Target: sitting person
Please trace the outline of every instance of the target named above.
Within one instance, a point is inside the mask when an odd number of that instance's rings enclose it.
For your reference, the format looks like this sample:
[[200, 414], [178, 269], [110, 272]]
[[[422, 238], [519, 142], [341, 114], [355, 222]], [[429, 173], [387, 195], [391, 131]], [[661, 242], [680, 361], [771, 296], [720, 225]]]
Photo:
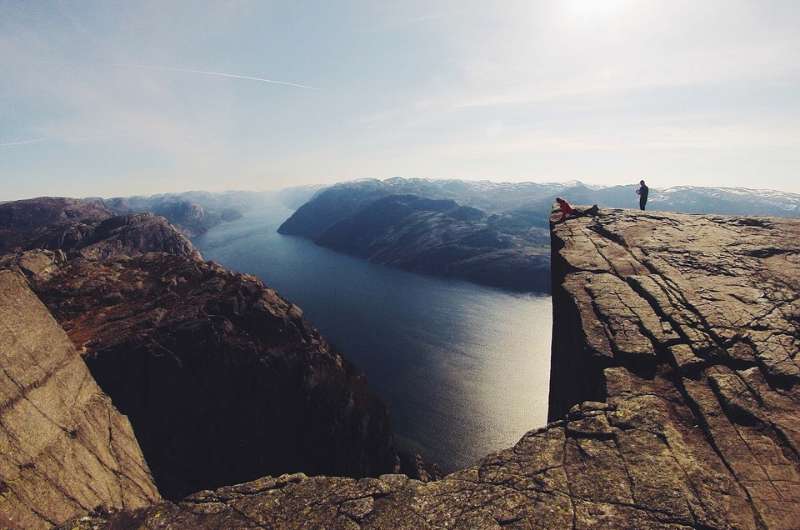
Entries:
[[562, 214], [561, 221], [565, 220], [567, 216], [571, 215], [575, 213], [575, 209], [565, 200], [559, 197], [555, 199], [558, 205], [560, 210]]
[[585, 210], [581, 210], [573, 207], [565, 200], [557, 196], [556, 201], [562, 214], [560, 221], [564, 221], [568, 217], [577, 217], [585, 215], [597, 215], [599, 209], [596, 204]]

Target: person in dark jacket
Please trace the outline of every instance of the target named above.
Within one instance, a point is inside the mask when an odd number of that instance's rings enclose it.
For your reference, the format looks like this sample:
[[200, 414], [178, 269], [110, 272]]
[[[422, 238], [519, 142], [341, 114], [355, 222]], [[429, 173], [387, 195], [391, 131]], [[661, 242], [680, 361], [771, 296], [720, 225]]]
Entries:
[[640, 210], [644, 211], [648, 199], [649, 189], [644, 180], [640, 180], [640, 186], [637, 191], [637, 193], [639, 196], [639, 202]]

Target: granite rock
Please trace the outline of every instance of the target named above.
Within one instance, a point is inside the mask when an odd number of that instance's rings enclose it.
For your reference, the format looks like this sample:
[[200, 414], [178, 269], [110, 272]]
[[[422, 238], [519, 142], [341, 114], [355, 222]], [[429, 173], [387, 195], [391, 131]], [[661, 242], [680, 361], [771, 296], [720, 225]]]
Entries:
[[128, 419], [119, 413], [95, 382], [67, 336], [29, 287], [23, 276], [11, 270], [0, 270], [0, 527], [16, 529], [48, 528], [61, 521], [97, 508], [133, 509], [151, 504], [160, 498]]

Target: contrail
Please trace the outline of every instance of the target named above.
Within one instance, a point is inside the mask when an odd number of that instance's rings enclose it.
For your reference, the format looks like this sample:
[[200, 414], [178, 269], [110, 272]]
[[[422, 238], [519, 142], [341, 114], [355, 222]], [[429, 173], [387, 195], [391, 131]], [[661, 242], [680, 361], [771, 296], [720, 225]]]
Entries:
[[317, 87], [296, 83], [250, 76], [221, 72], [207, 71], [170, 67], [149, 65], [131, 64], [114, 64], [111, 66], [143, 69], [167, 71], [196, 74], [210, 76], [253, 81], [313, 90], [319, 90]]
[[9, 142], [0, 143], [0, 147], [7, 147], [23, 145], [38, 143], [48, 139], [45, 137], [36, 138], [23, 140], [20, 140]]

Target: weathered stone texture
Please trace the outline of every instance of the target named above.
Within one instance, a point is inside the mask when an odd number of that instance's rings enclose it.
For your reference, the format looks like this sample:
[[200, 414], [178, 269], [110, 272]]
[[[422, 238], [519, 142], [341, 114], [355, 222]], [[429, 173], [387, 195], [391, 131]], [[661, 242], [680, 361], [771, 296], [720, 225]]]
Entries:
[[[160, 499], [127, 417], [121, 415], [98, 387], [65, 333], [29, 288], [23, 276], [13, 271], [0, 271], [0, 527], [27, 529], [43, 528], [98, 507], [125, 509], [145, 506]], [[23, 266], [42, 270], [42, 261], [28, 255]]]
[[[800, 412], [800, 358], [800, 222], [780, 219], [703, 216], [608, 210], [597, 217], [576, 218], [553, 226], [553, 271], [560, 280], [554, 293], [554, 310], [568, 308], [578, 326], [578, 337], [566, 335], [556, 322], [549, 417], [556, 418], [582, 399], [598, 399], [617, 407], [610, 424], [626, 430], [614, 436], [627, 462], [651, 457], [657, 447], [664, 444], [686, 475], [675, 474], [672, 482], [688, 491], [682, 495], [696, 521], [717, 528], [737, 514], [759, 527], [800, 528]], [[623, 440], [635, 436], [641, 447], [627, 457]], [[644, 444], [637, 428], [645, 427], [658, 436]], [[626, 417], [633, 404], [636, 422]]]
[[385, 475], [377, 479], [283, 476], [195, 494], [177, 503], [168, 502], [138, 511], [91, 516], [73, 523], [79, 528], [116, 528], [422, 529], [435, 528], [498, 529], [625, 528], [648, 529], [795, 529], [800, 527], [800, 425], [797, 360], [800, 319], [800, 222], [603, 210], [598, 217], [571, 219], [553, 226], [554, 346], [551, 416], [557, 421], [525, 435], [515, 446], [488, 456], [478, 464], [434, 482], [420, 483], [399, 475]]

